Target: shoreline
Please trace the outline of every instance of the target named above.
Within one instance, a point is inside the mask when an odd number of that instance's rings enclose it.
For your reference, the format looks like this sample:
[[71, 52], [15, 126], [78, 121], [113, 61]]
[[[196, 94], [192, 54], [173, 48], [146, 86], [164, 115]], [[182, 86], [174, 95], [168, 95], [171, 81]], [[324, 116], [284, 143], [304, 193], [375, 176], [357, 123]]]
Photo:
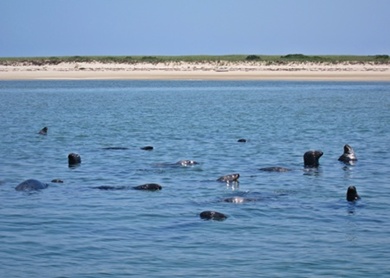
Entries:
[[92, 63], [61, 63], [57, 65], [28, 65], [22, 64], [0, 65], [0, 80], [115, 80], [260, 80], [313, 81], [390, 81], [390, 65], [386, 64], [362, 63], [340, 63], [334, 64], [305, 62], [307, 63], [293, 62], [285, 64], [269, 64], [262, 62], [204, 62], [200, 63], [180, 62], [152, 63], [136, 63], [130, 64], [90, 62]]

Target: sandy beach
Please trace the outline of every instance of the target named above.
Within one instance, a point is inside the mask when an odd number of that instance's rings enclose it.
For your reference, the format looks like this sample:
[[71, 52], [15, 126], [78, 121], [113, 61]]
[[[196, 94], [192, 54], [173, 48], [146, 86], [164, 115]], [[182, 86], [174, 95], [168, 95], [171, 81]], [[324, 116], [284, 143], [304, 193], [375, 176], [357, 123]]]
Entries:
[[172, 62], [150, 63], [144, 62], [124, 64], [116, 63], [100, 63], [96, 62], [88, 63], [62, 63], [55, 65], [50, 64], [44, 65], [35, 65], [19, 63], [0, 65], [0, 80], [32, 80], [95, 79], [152, 80], [294, 80], [323, 81], [327, 80], [342, 81], [390, 81], [390, 64], [383, 64], [350, 62], [340, 63], [309, 63], [291, 62], [282, 64], [261, 62], [228, 62], [221, 61], [217, 62]]

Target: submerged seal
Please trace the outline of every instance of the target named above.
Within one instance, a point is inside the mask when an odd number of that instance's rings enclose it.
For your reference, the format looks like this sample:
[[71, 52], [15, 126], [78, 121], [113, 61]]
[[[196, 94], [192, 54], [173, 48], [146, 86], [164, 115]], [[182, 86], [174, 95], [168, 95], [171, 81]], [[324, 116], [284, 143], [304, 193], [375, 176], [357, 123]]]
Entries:
[[347, 201], [352, 202], [353, 202], [360, 199], [360, 196], [358, 194], [355, 186], [349, 186], [347, 190], [346, 197]]
[[154, 191], [161, 190], [162, 188], [162, 186], [158, 184], [154, 183], [148, 183], [150, 184], [145, 184], [133, 187], [133, 189], [139, 190]]
[[70, 153], [68, 156], [68, 162], [69, 166], [75, 166], [81, 163], [81, 158], [79, 154], [74, 153]]
[[93, 187], [94, 189], [105, 190], [107, 191], [112, 190], [112, 191], [115, 190], [125, 190], [130, 188], [127, 186], [108, 186], [105, 185], [101, 186]]
[[50, 181], [53, 183], [63, 183], [63, 180], [59, 179], [54, 179]]
[[243, 138], [240, 138], [240, 140], [239, 138], [237, 142], [243, 143], [247, 142], [247, 140]]
[[200, 218], [206, 220], [211, 220], [222, 221], [228, 218], [227, 217], [225, 214], [219, 212], [213, 211], [204, 211], [200, 213]]
[[239, 173], [234, 173], [236, 174], [231, 174], [219, 177], [217, 180], [217, 181], [222, 182], [228, 182], [226, 183], [233, 182], [238, 182], [239, 177], [240, 177]]
[[16, 186], [15, 190], [18, 191], [35, 191], [47, 188], [48, 186], [48, 184], [40, 182], [40, 181], [33, 179], [29, 179], [24, 181], [23, 182]]
[[352, 147], [350, 145], [346, 144], [345, 146], [344, 144], [344, 153], [340, 156], [338, 160], [343, 162], [346, 163], [350, 163], [358, 160], [357, 159], [357, 158]]
[[223, 199], [224, 202], [233, 203], [238, 203], [236, 204], [240, 203], [251, 202], [257, 201], [259, 199], [251, 198], [247, 198], [239, 196], [233, 196], [235, 197], [230, 197]]
[[153, 146], [145, 146], [140, 148], [141, 150], [145, 150], [149, 151], [154, 149]]
[[199, 164], [199, 163], [193, 160], [181, 160], [175, 163], [178, 165], [185, 166], [185, 167], [188, 166], [193, 166]]
[[320, 158], [323, 154], [323, 152], [319, 150], [312, 150], [305, 152], [305, 153], [303, 157], [304, 161], [304, 166], [307, 167], [318, 167], [319, 165], [319, 160]]
[[38, 134], [43, 135], [47, 135], [48, 129], [48, 127], [45, 127], [41, 129]]
[[287, 168], [281, 167], [275, 166], [277, 167], [269, 167], [261, 168], [258, 170], [269, 172], [287, 172], [292, 170]]

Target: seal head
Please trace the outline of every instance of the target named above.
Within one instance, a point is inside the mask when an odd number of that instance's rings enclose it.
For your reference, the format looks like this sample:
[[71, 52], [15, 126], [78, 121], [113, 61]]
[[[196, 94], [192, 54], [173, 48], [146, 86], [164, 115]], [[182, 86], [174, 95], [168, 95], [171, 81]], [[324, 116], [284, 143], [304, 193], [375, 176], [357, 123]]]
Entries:
[[70, 153], [68, 156], [68, 163], [70, 167], [73, 166], [75, 166], [81, 163], [81, 158], [79, 154], [74, 153]]
[[319, 150], [312, 150], [305, 152], [305, 153], [303, 157], [304, 161], [304, 166], [310, 168], [318, 167], [319, 165], [319, 160], [320, 158], [323, 154], [323, 152]]
[[360, 199], [360, 197], [357, 192], [357, 190], [355, 186], [349, 186], [347, 190], [346, 197], [347, 201], [352, 202], [353, 202]]
[[346, 144], [345, 146], [344, 144], [344, 153], [340, 156], [338, 160], [343, 162], [346, 163], [350, 163], [358, 160], [353, 149], [350, 145]]
[[45, 127], [41, 129], [38, 134], [43, 135], [47, 135], [48, 129], [48, 127]]

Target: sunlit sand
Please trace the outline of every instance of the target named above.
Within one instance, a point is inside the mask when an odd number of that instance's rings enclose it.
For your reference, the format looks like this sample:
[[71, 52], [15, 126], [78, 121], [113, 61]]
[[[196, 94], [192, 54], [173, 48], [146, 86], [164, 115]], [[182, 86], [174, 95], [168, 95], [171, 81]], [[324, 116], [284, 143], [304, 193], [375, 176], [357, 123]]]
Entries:
[[283, 64], [260, 62], [173, 62], [148, 63], [144, 62], [127, 64], [115, 63], [61, 63], [57, 65], [47, 65], [39, 66], [18, 64], [0, 65], [0, 80], [35, 80], [52, 79], [56, 80], [67, 79], [102, 79], [145, 80], [309, 80], [362, 81], [390, 81], [390, 65], [370, 63], [355, 63], [347, 62], [334, 64], [334, 63], [291, 62]]

